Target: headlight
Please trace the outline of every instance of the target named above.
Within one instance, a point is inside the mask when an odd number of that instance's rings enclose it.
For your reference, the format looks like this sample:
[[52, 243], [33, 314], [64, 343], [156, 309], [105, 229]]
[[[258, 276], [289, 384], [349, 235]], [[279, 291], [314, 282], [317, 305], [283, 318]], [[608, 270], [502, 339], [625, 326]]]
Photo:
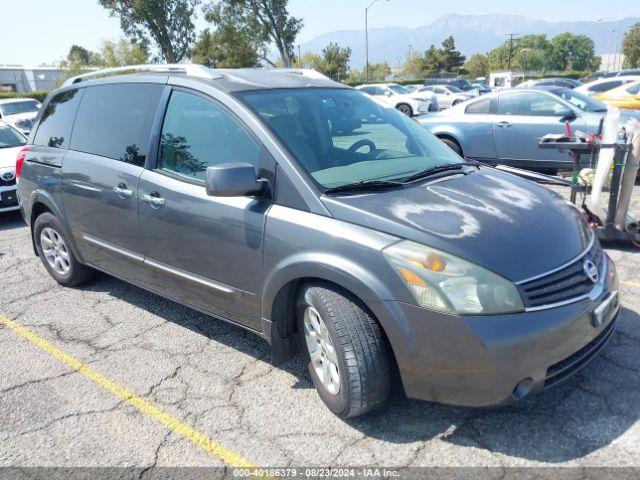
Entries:
[[436, 249], [409, 241], [402, 241], [384, 249], [383, 254], [407, 286], [419, 305], [426, 308], [464, 315], [483, 315], [519, 312], [525, 310], [521, 298], [513, 283], [472, 263]]

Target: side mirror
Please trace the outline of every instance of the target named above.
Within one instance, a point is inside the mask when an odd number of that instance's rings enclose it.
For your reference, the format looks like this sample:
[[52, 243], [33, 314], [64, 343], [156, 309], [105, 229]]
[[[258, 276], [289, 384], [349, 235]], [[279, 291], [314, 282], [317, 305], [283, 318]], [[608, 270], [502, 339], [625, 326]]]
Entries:
[[392, 96], [392, 92], [388, 91], [385, 91], [385, 96], [390, 97]]
[[557, 115], [563, 118], [572, 119], [576, 118], [577, 116], [574, 110], [569, 108], [561, 108], [556, 111]]
[[260, 194], [266, 189], [267, 181], [263, 179], [257, 179], [255, 169], [250, 163], [229, 163], [211, 166], [206, 169], [206, 191], [209, 196], [231, 197], [238, 196], [251, 196]]

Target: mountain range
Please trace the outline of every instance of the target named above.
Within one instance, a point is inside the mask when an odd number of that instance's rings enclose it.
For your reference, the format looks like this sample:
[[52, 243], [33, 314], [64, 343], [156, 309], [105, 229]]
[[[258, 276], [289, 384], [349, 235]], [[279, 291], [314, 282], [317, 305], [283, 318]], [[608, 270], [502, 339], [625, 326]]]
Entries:
[[[615, 37], [619, 21], [569, 21], [553, 22], [529, 19], [521, 16], [500, 14], [478, 15], [468, 15], [448, 14], [427, 25], [415, 28], [395, 27], [369, 28], [369, 58], [371, 63], [386, 61], [392, 66], [400, 65], [410, 49], [423, 52], [432, 44], [439, 46], [446, 37], [453, 34], [457, 49], [468, 57], [476, 53], [485, 53], [501, 44], [508, 38], [506, 34], [515, 33], [520, 35], [533, 34], [545, 34], [550, 38], [560, 33], [567, 32], [586, 35], [592, 38], [595, 43], [597, 54], [612, 53], [615, 49]], [[301, 45], [301, 51], [319, 53], [331, 42], [335, 42], [344, 47], [348, 46], [352, 49], [351, 66], [359, 69], [365, 64], [365, 37], [364, 30], [344, 30], [323, 34]], [[640, 19], [630, 17], [621, 20], [620, 43], [625, 32]]]

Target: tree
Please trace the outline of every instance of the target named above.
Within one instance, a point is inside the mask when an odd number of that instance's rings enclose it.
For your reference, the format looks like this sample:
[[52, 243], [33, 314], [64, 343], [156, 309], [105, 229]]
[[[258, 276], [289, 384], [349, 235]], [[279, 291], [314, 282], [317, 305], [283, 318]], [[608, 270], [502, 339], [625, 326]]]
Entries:
[[489, 57], [485, 54], [474, 54], [464, 63], [464, 68], [472, 78], [485, 77], [489, 76]]
[[624, 66], [626, 68], [640, 68], [640, 21], [630, 28], [630, 30], [625, 34], [622, 45], [622, 50], [625, 57]]
[[423, 57], [423, 72], [430, 74], [434, 74], [441, 73], [445, 68], [445, 60], [443, 57], [442, 51], [438, 49], [432, 44], [429, 49], [425, 53]]
[[126, 36], [145, 44], [153, 41], [159, 50], [161, 57], [169, 63], [175, 63], [183, 60], [190, 50], [190, 46], [195, 39], [195, 29], [193, 21], [195, 14], [195, 9], [201, 0], [98, 0], [101, 6], [108, 10], [111, 16], [118, 17], [122, 28]]
[[[550, 42], [546, 39], [546, 35], [543, 34], [539, 35], [525, 35], [514, 40], [512, 54], [512, 69], [543, 70], [547, 68], [548, 58], [551, 48]], [[500, 46], [488, 53], [489, 67], [492, 70], [499, 70], [508, 68], [509, 48], [509, 41], [507, 40]]]
[[[302, 19], [291, 16], [287, 10], [288, 0], [220, 0], [219, 4], [213, 3], [209, 5], [209, 10], [214, 8], [229, 9], [238, 21], [237, 28], [245, 31], [254, 38], [262, 45], [274, 44], [280, 55], [280, 58], [284, 67], [290, 67], [293, 63], [295, 58], [294, 51], [295, 40], [303, 25]], [[275, 64], [267, 58], [266, 48], [261, 48], [263, 61], [275, 66]]]
[[125, 38], [120, 38], [117, 42], [109, 41], [104, 41], [101, 46], [98, 56], [99, 65], [103, 67], [111, 67], [146, 64], [149, 60], [149, 53], [146, 44], [135, 41], [131, 41]]
[[454, 72], [459, 70], [464, 64], [466, 57], [456, 50], [453, 36], [450, 36], [442, 42], [442, 48], [440, 51], [444, 70], [448, 72]]
[[200, 35], [192, 51], [192, 60], [208, 67], [225, 68], [241, 68], [258, 67], [260, 64], [256, 46], [250, 37], [244, 32], [236, 28], [232, 22], [227, 22], [219, 25], [213, 33], [210, 29], [205, 29]]
[[349, 69], [349, 63], [352, 51], [349, 47], [343, 48], [336, 43], [331, 43], [322, 50], [322, 56], [313, 68], [335, 80], [346, 79]]
[[567, 32], [552, 37], [549, 59], [549, 68], [556, 70], [565, 70], [569, 69], [576, 70], [585, 70], [594, 69], [599, 66], [599, 59], [595, 53], [595, 48], [593, 40], [587, 36], [583, 35], [577, 35]]
[[68, 54], [66, 58], [68, 62], [76, 62], [80, 64], [89, 65], [92, 60], [92, 53], [85, 48], [77, 45], [72, 45]]
[[411, 75], [421, 75], [424, 71], [424, 63], [422, 55], [416, 50], [414, 50], [410, 47], [405, 57], [404, 63], [402, 67], [403, 73]]

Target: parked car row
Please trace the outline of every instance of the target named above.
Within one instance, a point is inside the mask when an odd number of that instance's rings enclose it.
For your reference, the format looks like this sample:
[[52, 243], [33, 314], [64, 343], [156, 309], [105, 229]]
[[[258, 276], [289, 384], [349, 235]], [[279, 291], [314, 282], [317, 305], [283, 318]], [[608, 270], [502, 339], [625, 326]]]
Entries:
[[12, 126], [0, 120], [0, 213], [11, 211], [19, 209], [16, 193], [16, 172], [15, 167], [16, 163], [16, 159], [20, 150], [27, 142], [27, 138], [20, 132]]

